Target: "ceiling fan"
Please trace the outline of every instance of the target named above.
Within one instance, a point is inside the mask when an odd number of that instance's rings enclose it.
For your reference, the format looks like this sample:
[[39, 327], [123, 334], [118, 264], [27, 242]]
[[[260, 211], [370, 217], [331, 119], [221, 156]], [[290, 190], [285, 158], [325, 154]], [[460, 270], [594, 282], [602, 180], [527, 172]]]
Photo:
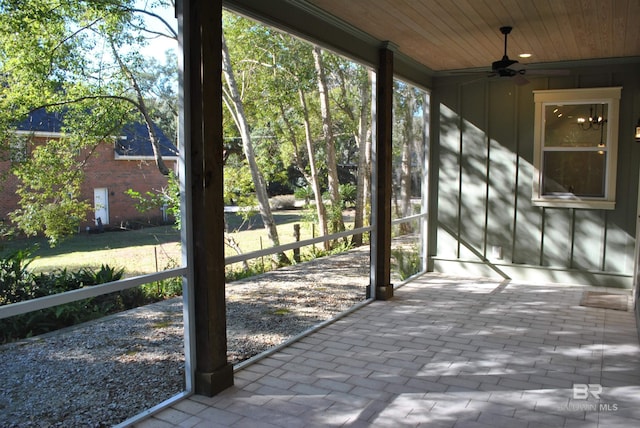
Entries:
[[504, 26], [499, 29], [504, 36], [504, 53], [501, 59], [493, 62], [488, 77], [506, 78], [512, 79], [515, 84], [522, 85], [529, 83], [529, 81], [525, 78], [525, 74], [530, 75], [569, 75], [569, 70], [553, 70], [531, 69], [526, 69], [524, 65], [515, 60], [509, 58], [507, 54], [508, 36], [514, 27], [508, 26]]
[[518, 61], [510, 59], [507, 54], [508, 36], [511, 32], [513, 28], [510, 26], [504, 26], [500, 27], [500, 31], [504, 36], [504, 54], [501, 60], [492, 62], [492, 71], [489, 77], [501, 77], [514, 78], [514, 82], [517, 84], [525, 84], [529, 81], [523, 77], [526, 71]]

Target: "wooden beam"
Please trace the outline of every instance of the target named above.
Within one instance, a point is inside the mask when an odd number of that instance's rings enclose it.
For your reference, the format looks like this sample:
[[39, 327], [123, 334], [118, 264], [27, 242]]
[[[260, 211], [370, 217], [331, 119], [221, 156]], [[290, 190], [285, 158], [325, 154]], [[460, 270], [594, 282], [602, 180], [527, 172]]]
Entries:
[[375, 256], [375, 298], [379, 300], [386, 300], [393, 297], [393, 286], [390, 281], [391, 237], [391, 209], [392, 187], [392, 133], [393, 117], [392, 113], [393, 103], [393, 72], [394, 52], [387, 43], [379, 50], [379, 62], [377, 74], [376, 96], [377, 128], [375, 168], [376, 168], [375, 181], [376, 190], [375, 217], [376, 232], [374, 236]]
[[190, 174], [192, 204], [189, 217], [185, 221], [191, 221], [192, 233], [192, 259], [194, 307], [189, 309], [195, 311], [195, 392], [202, 395], [211, 396], [233, 385], [233, 367], [227, 360], [224, 254], [223, 163], [221, 64], [222, 0], [194, 0], [183, 2], [184, 12], [184, 91], [186, 115], [185, 156], [189, 156], [187, 174]]

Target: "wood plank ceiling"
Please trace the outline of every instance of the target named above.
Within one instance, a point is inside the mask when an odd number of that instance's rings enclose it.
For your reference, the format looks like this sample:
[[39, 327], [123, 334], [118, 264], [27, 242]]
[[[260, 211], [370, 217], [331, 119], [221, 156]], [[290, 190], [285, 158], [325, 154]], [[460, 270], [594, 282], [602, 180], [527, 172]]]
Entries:
[[[501, 59], [504, 51], [504, 37], [498, 29], [502, 26], [513, 26], [508, 42], [508, 56], [525, 64], [548, 63], [561, 63], [567, 61], [613, 58], [640, 58], [640, 0], [305, 0], [313, 5], [382, 41], [390, 41], [398, 46], [398, 50], [437, 72], [466, 69], [490, 68], [492, 62]], [[522, 53], [530, 53], [531, 57], [523, 60], [517, 56]]]

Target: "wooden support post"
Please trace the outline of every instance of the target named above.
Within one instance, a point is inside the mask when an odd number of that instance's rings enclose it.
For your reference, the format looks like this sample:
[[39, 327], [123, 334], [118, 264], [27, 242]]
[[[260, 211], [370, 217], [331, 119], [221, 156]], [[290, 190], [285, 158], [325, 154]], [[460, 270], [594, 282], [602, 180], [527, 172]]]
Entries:
[[[293, 235], [296, 243], [300, 241], [300, 224], [295, 223], [297, 224], [294, 224], [294, 233]], [[300, 248], [295, 248], [293, 251], [293, 258], [296, 263], [300, 263], [301, 260], [300, 255]]]
[[224, 254], [223, 165], [221, 64], [222, 0], [194, 0], [184, 3], [184, 54], [185, 146], [184, 156], [188, 158], [192, 201], [189, 220], [192, 228], [192, 263], [195, 322], [195, 364], [194, 389], [197, 394], [211, 396], [233, 385], [233, 367], [227, 360]]
[[376, 246], [375, 257], [375, 298], [379, 300], [386, 300], [393, 297], [393, 286], [390, 279], [391, 253], [391, 209], [392, 187], [392, 137], [393, 117], [392, 113], [393, 101], [393, 51], [388, 43], [380, 49], [376, 91], [376, 105], [377, 119], [376, 123], [377, 133], [375, 153], [376, 153], [375, 165], [376, 169], [375, 179], [376, 193], [376, 202], [375, 206], [376, 224], [375, 242], [371, 243]]

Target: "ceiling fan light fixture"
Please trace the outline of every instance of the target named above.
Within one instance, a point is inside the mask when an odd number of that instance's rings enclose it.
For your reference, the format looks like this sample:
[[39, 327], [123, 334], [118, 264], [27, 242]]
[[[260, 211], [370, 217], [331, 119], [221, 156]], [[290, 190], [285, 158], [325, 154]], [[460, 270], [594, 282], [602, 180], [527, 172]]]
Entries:
[[518, 55], [521, 58], [526, 58], [524, 59], [532, 57], [532, 54], [530, 53], [522, 53]]
[[[514, 27], [508, 26], [504, 26], [499, 28], [504, 37], [504, 49], [502, 57], [498, 60], [491, 63], [491, 67], [487, 74], [487, 78], [509, 78], [514, 83], [518, 85], [524, 85], [530, 82], [524, 76], [529, 74], [536, 75], [544, 75], [548, 74], [557, 75], [569, 75], [568, 70], [544, 70], [535, 68], [529, 71], [526, 65], [514, 59], [509, 58], [508, 53], [508, 36]], [[453, 70], [452, 73], [467, 73], [478, 74], [478, 71], [458, 70]], [[524, 57], [528, 58], [534, 55], [526, 52], [523, 54], [519, 54], [519, 57]]]

